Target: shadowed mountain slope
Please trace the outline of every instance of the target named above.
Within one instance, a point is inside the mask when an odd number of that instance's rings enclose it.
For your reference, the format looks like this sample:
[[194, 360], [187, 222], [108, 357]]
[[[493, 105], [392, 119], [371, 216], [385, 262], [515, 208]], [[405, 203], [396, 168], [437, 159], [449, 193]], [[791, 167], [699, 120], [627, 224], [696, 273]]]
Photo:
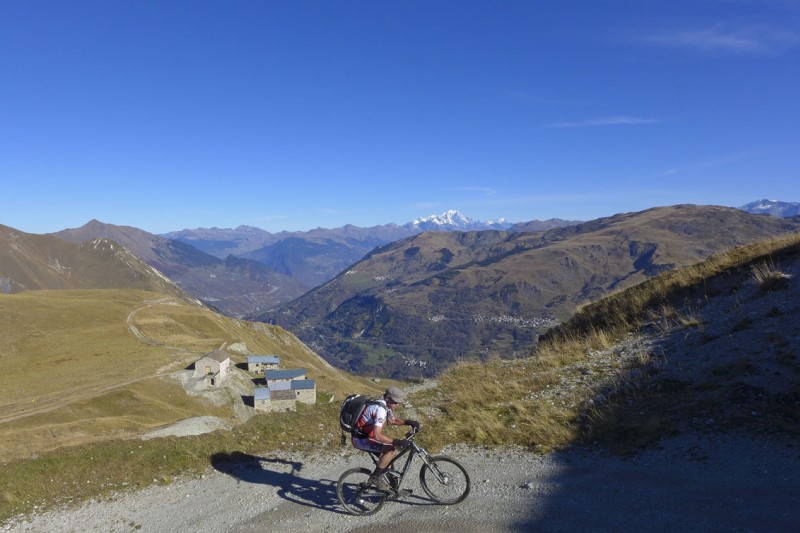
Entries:
[[426, 233], [379, 248], [330, 282], [275, 311], [264, 314], [259, 319], [279, 324], [294, 332], [330, 362], [356, 372], [386, 374], [397, 377], [435, 374], [457, 360], [515, 356], [519, 350], [527, 353], [543, 330], [572, 316], [577, 307], [609, 293], [636, 284], [663, 271], [698, 261], [713, 253], [800, 228], [798, 221], [748, 214], [736, 209], [711, 206], [680, 205], [612, 216], [564, 228], [535, 233], [481, 232]]

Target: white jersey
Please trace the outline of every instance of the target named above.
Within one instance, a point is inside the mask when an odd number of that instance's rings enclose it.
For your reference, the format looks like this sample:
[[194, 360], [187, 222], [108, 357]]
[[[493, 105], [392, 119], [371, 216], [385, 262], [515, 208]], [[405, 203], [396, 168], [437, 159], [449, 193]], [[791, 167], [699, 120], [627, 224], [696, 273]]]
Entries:
[[392, 410], [388, 408], [385, 401], [381, 399], [374, 403], [368, 404], [358, 419], [356, 425], [362, 432], [370, 438], [374, 437], [374, 427], [383, 427], [386, 422], [394, 420], [394, 416]]

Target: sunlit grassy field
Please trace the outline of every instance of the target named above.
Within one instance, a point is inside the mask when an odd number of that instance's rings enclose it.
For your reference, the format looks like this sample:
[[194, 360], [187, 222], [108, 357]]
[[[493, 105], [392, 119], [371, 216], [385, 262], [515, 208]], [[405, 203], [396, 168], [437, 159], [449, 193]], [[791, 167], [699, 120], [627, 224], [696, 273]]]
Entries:
[[[135, 436], [153, 428], [193, 416], [208, 415], [231, 418], [232, 406], [216, 406], [201, 398], [189, 396], [176, 382], [164, 376], [187, 368], [202, 355], [222, 346], [237, 345], [250, 353], [280, 355], [284, 368], [303, 367], [318, 384], [318, 390], [337, 396], [357, 388], [378, 390], [365, 379], [355, 379], [333, 368], [310, 352], [290, 334], [276, 327], [233, 320], [179, 299], [149, 292], [126, 290], [67, 290], [63, 291], [36, 291], [0, 296], [0, 438], [0, 461], [20, 457], [30, 457], [61, 446]], [[246, 354], [230, 351], [236, 362], [246, 361]]]

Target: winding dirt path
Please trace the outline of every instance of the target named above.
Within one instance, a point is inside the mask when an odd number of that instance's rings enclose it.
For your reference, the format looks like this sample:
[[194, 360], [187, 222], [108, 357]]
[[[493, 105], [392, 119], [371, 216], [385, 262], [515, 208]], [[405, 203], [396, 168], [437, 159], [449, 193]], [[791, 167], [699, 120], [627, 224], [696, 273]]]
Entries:
[[[179, 361], [173, 362], [154, 373], [116, 382], [97, 385], [88, 385], [58, 390], [48, 394], [37, 396], [34, 403], [27, 400], [14, 402], [0, 406], [0, 424], [8, 423], [31, 416], [47, 413], [78, 402], [83, 401], [132, 384], [141, 381], [168, 375], [175, 373], [174, 366], [181, 368], [189, 361], [184, 357]], [[130, 332], [141, 342], [150, 346], [158, 346], [189, 354], [184, 348], [177, 346], [171, 346], [146, 336], [135, 326], [134, 321], [136, 314], [146, 308], [175, 301], [171, 296], [158, 299], [146, 301], [145, 304], [133, 310], [127, 315], [126, 324]]]

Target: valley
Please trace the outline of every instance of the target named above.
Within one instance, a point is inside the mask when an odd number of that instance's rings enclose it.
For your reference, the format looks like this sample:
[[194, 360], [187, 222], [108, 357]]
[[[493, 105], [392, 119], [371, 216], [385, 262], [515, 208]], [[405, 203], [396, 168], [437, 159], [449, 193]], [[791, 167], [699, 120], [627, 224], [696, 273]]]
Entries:
[[427, 232], [376, 249], [342, 274], [291, 302], [256, 318], [287, 328], [333, 364], [354, 373], [402, 378], [435, 376], [457, 361], [486, 361], [493, 357], [510, 358], [528, 356], [535, 348], [537, 337], [553, 326], [568, 319], [584, 305], [678, 267], [688, 265], [729, 248], [799, 229], [800, 221], [753, 215], [730, 208], [685, 205], [650, 209], [642, 212], [621, 214], [568, 227], [539, 232]]

